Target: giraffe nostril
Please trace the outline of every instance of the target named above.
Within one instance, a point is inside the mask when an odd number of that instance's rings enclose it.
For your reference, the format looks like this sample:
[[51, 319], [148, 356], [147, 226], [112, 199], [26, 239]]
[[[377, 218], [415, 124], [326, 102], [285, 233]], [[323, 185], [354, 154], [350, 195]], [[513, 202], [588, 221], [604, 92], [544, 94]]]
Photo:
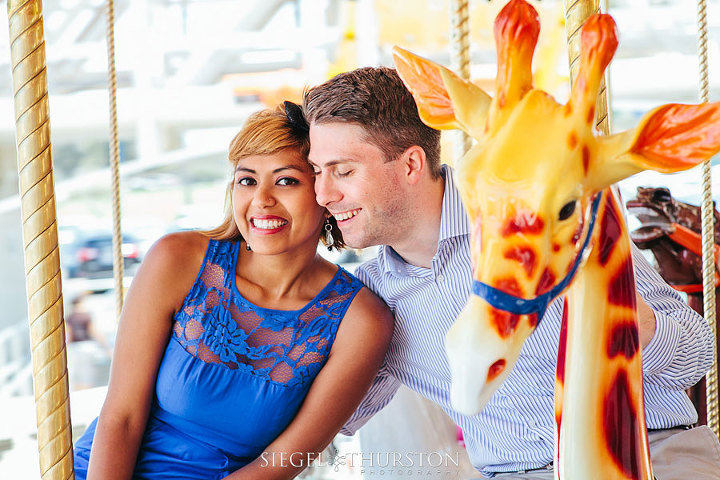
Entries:
[[500, 359], [495, 362], [490, 366], [488, 370], [487, 381], [488, 383], [495, 379], [505, 368], [506, 364], [506, 359]]

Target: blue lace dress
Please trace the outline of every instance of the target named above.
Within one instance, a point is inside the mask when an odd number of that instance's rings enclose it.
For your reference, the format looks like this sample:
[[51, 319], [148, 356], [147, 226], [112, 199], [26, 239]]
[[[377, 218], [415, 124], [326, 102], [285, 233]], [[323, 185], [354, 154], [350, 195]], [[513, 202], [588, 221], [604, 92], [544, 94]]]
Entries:
[[[289, 311], [261, 308], [247, 301], [237, 290], [235, 276], [239, 242], [210, 240], [199, 274], [181, 309], [174, 317], [173, 330], [158, 371], [155, 396], [136, 463], [134, 478], [193, 478], [214, 479], [221, 478], [254, 460], [289, 424], [296, 414], [314, 379], [326, 361], [340, 322], [354, 297], [362, 287], [361, 282], [340, 267], [330, 282], [301, 310]], [[74, 446], [75, 479], [85, 479], [97, 418]]]

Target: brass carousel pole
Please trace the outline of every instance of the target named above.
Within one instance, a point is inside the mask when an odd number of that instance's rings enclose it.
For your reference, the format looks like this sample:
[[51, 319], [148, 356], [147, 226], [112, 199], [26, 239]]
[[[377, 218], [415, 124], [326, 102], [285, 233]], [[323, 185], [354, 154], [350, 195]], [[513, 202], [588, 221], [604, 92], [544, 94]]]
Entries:
[[[451, 0], [450, 4], [451, 14], [450, 37], [451, 35], [451, 55], [452, 67], [456, 74], [465, 80], [470, 80], [470, 43], [469, 20], [469, 7], [468, 0]], [[464, 132], [458, 131], [455, 143], [454, 161], [458, 162], [472, 146], [472, 138]]]
[[[711, 159], [702, 164], [702, 178], [703, 192], [701, 210], [702, 254], [703, 292], [703, 306], [704, 316], [711, 329], [713, 338], [716, 342], [712, 366], [706, 377], [706, 398], [707, 424], [716, 436], [720, 436], [720, 406], [718, 396], [718, 383], [717, 362], [718, 358], [716, 306], [714, 276], [716, 268], [713, 251], [714, 241], [714, 206], [712, 198], [711, 165]], [[708, 44], [707, 5], [706, 0], [698, 0], [698, 52], [700, 72], [700, 101], [704, 103], [709, 102]]]
[[[574, 80], [579, 67], [580, 51], [580, 32], [581, 28], [587, 19], [592, 15], [600, 12], [600, 7], [599, 0], [563, 0], [570, 70], [570, 76], [571, 84]], [[610, 130], [608, 118], [608, 104], [606, 83], [604, 78], [600, 86], [600, 92], [596, 104], [596, 126], [604, 135], [608, 135]]]
[[8, 0], [8, 11], [16, 129], [16, 135], [27, 294], [32, 356], [41, 479], [74, 479], [70, 412], [62, 296], [50, 138], [45, 49], [41, 0]]

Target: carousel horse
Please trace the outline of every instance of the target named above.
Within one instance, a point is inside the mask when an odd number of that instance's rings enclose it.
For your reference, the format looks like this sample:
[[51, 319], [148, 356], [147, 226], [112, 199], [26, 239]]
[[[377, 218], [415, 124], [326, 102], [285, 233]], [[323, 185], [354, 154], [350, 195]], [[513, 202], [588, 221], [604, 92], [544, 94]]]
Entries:
[[595, 105], [603, 74], [617, 48], [616, 25], [610, 15], [596, 14], [582, 27], [580, 65], [567, 105], [558, 104], [548, 93], [533, 88], [531, 62], [539, 31], [538, 13], [525, 0], [511, 0], [495, 20], [498, 70], [494, 97], [441, 66], [396, 47], [393, 53], [399, 74], [415, 98], [421, 118], [429, 126], [440, 129], [461, 128], [478, 142], [458, 163], [455, 174], [470, 221], [473, 274], [472, 295], [446, 337], [446, 347], [452, 375], [451, 401], [454, 409], [469, 416], [479, 411], [513, 368], [523, 344], [541, 320], [549, 302], [566, 291], [557, 363], [555, 402], [556, 428], [555, 476], [562, 479], [652, 479], [645, 422], [634, 277], [629, 238], [618, 199], [609, 186], [646, 168], [667, 173], [686, 169], [704, 161], [720, 150], [720, 104], [664, 105], [647, 114], [635, 129], [610, 136], [595, 135]]
[[[703, 316], [703, 309], [701, 215], [700, 207], [675, 200], [667, 188], [650, 188], [638, 187], [636, 197], [626, 202], [629, 213], [633, 214], [641, 223], [640, 227], [631, 232], [631, 238], [638, 248], [650, 250], [655, 258], [659, 274], [674, 288], [687, 294], [687, 301], [690, 307]], [[707, 408], [705, 394], [705, 377], [697, 384], [686, 391], [698, 410], [698, 424], [707, 424]], [[720, 212], [714, 209], [714, 228], [716, 269], [715, 278], [716, 296], [720, 291], [720, 275], [718, 275], [718, 253], [720, 249]], [[716, 306], [716, 318], [720, 318], [720, 301]], [[716, 345], [720, 343], [720, 334], [716, 340]]]

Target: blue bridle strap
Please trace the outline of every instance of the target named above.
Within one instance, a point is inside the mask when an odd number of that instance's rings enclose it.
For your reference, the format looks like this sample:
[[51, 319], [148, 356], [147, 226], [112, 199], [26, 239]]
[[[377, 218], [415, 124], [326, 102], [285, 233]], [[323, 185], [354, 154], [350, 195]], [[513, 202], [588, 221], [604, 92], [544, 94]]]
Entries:
[[496, 309], [515, 314], [527, 314], [538, 313], [538, 323], [542, 318], [550, 302], [568, 286], [574, 277], [581, 263], [592, 235], [602, 194], [600, 191], [593, 201], [587, 235], [571, 269], [561, 282], [547, 292], [537, 297], [530, 299], [521, 298], [507, 293], [487, 284], [474, 280], [472, 287], [472, 293], [482, 298]]

